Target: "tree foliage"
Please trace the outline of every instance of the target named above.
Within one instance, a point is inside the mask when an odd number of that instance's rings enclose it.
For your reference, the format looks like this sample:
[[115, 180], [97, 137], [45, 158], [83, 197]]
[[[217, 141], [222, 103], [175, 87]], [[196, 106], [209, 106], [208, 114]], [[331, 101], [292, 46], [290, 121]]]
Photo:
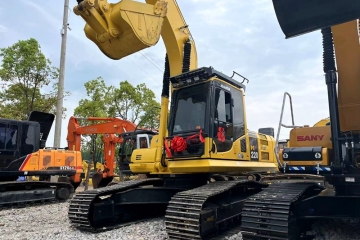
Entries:
[[111, 96], [110, 104], [111, 104], [108, 110], [108, 114], [111, 116], [119, 116], [124, 119], [135, 123], [139, 123], [139, 127], [154, 128], [158, 128], [159, 121], [156, 119], [160, 112], [160, 104], [155, 100], [155, 96], [154, 92], [150, 89], [145, 86], [147, 85], [143, 83], [136, 86], [131, 85], [128, 81], [120, 82], [119, 88], [115, 88], [113, 85], [109, 87], [109, 92]]
[[[0, 56], [2, 60], [0, 71], [0, 83], [2, 87], [0, 90], [0, 117], [16, 119], [22, 120], [27, 118], [28, 114], [34, 110], [56, 113], [57, 93], [57, 81], [59, 73], [59, 69], [55, 67], [51, 66], [51, 61], [45, 57], [37, 40], [31, 38], [27, 40], [20, 40], [11, 46], [0, 49]], [[65, 96], [70, 95], [66, 91]], [[67, 111], [64, 107], [63, 112]], [[52, 84], [51, 88], [49, 85]]]
[[[79, 118], [96, 117], [107, 117], [107, 110], [108, 96], [107, 98], [108, 89], [106, 85], [104, 80], [99, 76], [98, 78], [87, 82], [84, 84], [86, 92], [87, 98], [79, 100], [79, 106], [75, 108], [74, 112], [74, 116]], [[94, 162], [94, 167], [96, 164], [96, 162], [103, 162], [103, 144], [101, 135], [90, 135], [88, 136], [82, 136], [82, 142], [81, 149], [84, 155], [91, 158]], [[80, 120], [80, 124], [84, 126], [96, 123], [95, 121]], [[85, 160], [91, 160], [90, 158]]]
[[[146, 87], [144, 83], [134, 86], [127, 81], [123, 81], [116, 87], [111, 85], [107, 86], [103, 78], [99, 77], [84, 84], [86, 91], [87, 98], [79, 100], [79, 106], [74, 109], [74, 116], [79, 118], [96, 117], [119, 117], [123, 119], [131, 121], [139, 125], [139, 127], [154, 128], [158, 128], [159, 123], [158, 117], [160, 113], [160, 105], [155, 99], [155, 95], [153, 91]], [[103, 150], [102, 135], [98, 135], [94, 136], [95, 140], [92, 139], [91, 136], [83, 136], [82, 149], [83, 153], [88, 155], [89, 152], [93, 151], [94, 163], [103, 161]], [[80, 125], [90, 125], [98, 122], [82, 120]]]

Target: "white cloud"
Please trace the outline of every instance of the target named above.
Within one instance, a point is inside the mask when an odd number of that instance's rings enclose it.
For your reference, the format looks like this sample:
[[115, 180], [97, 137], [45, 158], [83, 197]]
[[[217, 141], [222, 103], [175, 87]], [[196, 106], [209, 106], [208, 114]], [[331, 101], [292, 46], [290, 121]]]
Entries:
[[2, 25], [0, 25], [0, 33], [4, 33], [8, 31], [8, 28]]

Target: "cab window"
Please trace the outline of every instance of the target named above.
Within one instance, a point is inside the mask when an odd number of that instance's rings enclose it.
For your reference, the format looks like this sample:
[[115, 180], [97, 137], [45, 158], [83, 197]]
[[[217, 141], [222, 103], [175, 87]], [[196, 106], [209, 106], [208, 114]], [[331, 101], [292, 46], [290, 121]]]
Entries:
[[215, 91], [215, 120], [218, 124], [219, 125], [215, 129], [214, 133], [217, 134], [218, 127], [222, 127], [223, 127], [225, 131], [226, 139], [231, 139], [233, 136], [232, 126], [233, 122], [232, 116], [231, 95], [230, 93], [223, 90], [224, 89], [218, 89], [218, 87]]
[[17, 136], [18, 126], [16, 125], [12, 125], [1, 123], [0, 124], [0, 149], [5, 150], [15, 150], [16, 148], [17, 140]]

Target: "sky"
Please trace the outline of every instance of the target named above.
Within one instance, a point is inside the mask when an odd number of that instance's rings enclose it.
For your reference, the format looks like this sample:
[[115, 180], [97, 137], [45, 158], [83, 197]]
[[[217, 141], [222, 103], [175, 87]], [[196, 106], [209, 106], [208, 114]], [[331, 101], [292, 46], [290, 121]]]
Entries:
[[[295, 125], [312, 125], [329, 115], [328, 111], [327, 94], [322, 64], [322, 51], [321, 32], [317, 31], [296, 38], [286, 39], [277, 21], [271, 0], [229, 0], [225, 1], [203, 0], [178, 1], [178, 4], [189, 27], [196, 45], [199, 67], [208, 66], [231, 76], [234, 70], [249, 79], [245, 93], [246, 113], [248, 129], [255, 131], [263, 127], [273, 127], [277, 133], [284, 92], [291, 93], [294, 112]], [[71, 92], [71, 96], [65, 98], [64, 105], [67, 109], [66, 118], [62, 120], [61, 147], [66, 147], [67, 123], [80, 99], [86, 98], [84, 83], [101, 76], [108, 85], [118, 86], [119, 82], [127, 80], [134, 85], [144, 83], [155, 92], [158, 102], [160, 100], [164, 61], [166, 51], [162, 39], [154, 46], [119, 60], [112, 60], [103, 55], [94, 43], [85, 37], [83, 30], [85, 23], [81, 17], [75, 15], [72, 10], [76, 4], [76, 0], [70, 0], [69, 13], [69, 28], [67, 40], [65, 78], [65, 91]], [[51, 60], [53, 66], [60, 67], [61, 34], [64, 6], [64, 0], [18, 0], [7, 2], [6, 7], [0, 5], [0, 47], [7, 47], [21, 40], [32, 38], [37, 39], [45, 56]], [[291, 126], [289, 101], [286, 101], [283, 123]], [[53, 146], [55, 121], [48, 139], [47, 146]], [[288, 138], [289, 129], [281, 128], [280, 139]], [[110, 4], [118, 0], [108, 0]]]

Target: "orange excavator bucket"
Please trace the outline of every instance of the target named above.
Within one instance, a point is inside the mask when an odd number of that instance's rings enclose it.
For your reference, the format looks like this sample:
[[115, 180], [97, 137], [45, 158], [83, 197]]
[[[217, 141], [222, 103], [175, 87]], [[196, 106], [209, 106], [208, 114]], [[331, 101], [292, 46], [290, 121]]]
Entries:
[[272, 0], [274, 8], [280, 26], [287, 39], [289, 38], [314, 31], [322, 28], [340, 24], [360, 18], [360, 0]]
[[143, 3], [131, 0], [123, 0], [114, 4], [110, 4], [105, 0], [84, 0], [74, 7], [74, 13], [81, 16], [87, 23], [84, 28], [86, 37], [93, 41], [106, 56], [112, 59], [120, 59], [148, 47], [153, 46], [158, 42], [161, 33], [163, 22], [167, 12], [167, 3], [162, 0], [157, 1], [155, 5]]

